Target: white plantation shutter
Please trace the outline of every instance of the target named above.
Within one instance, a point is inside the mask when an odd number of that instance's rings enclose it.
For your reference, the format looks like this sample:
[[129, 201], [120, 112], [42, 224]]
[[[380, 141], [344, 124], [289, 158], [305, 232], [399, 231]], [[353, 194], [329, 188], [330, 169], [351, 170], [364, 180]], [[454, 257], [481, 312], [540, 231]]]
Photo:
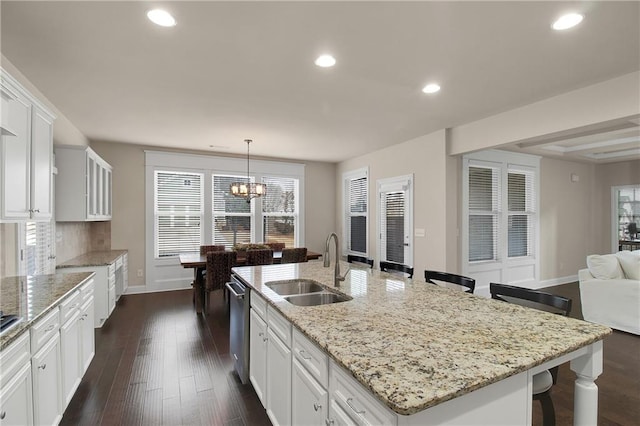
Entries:
[[405, 217], [405, 191], [397, 191], [395, 192], [386, 192], [381, 198], [381, 207], [380, 211], [383, 213], [381, 217], [381, 229], [384, 254], [383, 252], [384, 260], [399, 263], [404, 263]]
[[298, 179], [280, 177], [266, 176], [261, 179], [267, 188], [266, 194], [263, 198], [262, 203], [263, 229], [263, 242], [278, 242], [285, 243], [285, 247], [295, 247], [296, 235], [298, 224], [298, 189], [299, 183]]
[[183, 252], [193, 252], [199, 250], [201, 239], [201, 224], [203, 216], [203, 174], [171, 171], [156, 171], [154, 187], [156, 240], [156, 258], [175, 256]]
[[534, 171], [523, 169], [509, 168], [507, 180], [508, 210], [508, 257], [518, 257], [529, 256], [533, 254], [534, 249], [533, 245], [535, 232], [535, 222], [536, 206], [534, 182]]
[[501, 170], [497, 168], [473, 165], [469, 167], [468, 180], [469, 203], [468, 208], [469, 262], [494, 260], [498, 260], [498, 247], [499, 217], [501, 206], [499, 180]]
[[213, 215], [213, 244], [220, 245], [224, 245], [226, 249], [232, 249], [233, 245], [241, 243], [247, 243], [251, 242], [252, 220], [252, 210], [253, 202], [248, 204], [245, 199], [231, 195], [230, 190], [231, 183], [240, 181], [241, 182], [246, 181], [246, 177], [226, 175], [212, 175], [212, 195], [213, 203], [212, 207]]
[[345, 204], [346, 208], [345, 227], [345, 239], [348, 252], [360, 255], [367, 255], [368, 208], [368, 183], [367, 170], [364, 169], [350, 174], [345, 177]]

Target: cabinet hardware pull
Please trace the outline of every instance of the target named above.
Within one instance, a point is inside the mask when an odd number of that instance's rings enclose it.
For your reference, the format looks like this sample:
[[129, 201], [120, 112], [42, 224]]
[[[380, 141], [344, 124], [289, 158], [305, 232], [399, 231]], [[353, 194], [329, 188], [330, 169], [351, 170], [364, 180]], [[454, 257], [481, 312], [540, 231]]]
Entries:
[[47, 363], [43, 364], [39, 366], [38, 365], [38, 369], [40, 369], [45, 370], [46, 368], [46, 364]]
[[335, 423], [334, 420], [326, 419], [325, 420], [325, 424], [326, 426], [330, 426], [334, 424]]
[[39, 213], [40, 211], [40, 209], [36, 209], [33, 211]]
[[48, 332], [54, 329], [55, 328], [55, 324], [52, 324], [50, 325], [43, 331]]
[[84, 321], [85, 320], [84, 316], [82, 317], [80, 317], [79, 320]]
[[258, 335], [259, 336], [261, 337], [265, 335], [264, 334], [263, 332], [259, 332]]
[[3, 420], [6, 416], [6, 411], [2, 411], [0, 414], [0, 420]]
[[322, 405], [320, 404], [314, 403], [313, 407], [316, 412], [320, 410], [322, 407]]
[[358, 411], [352, 404], [353, 398], [348, 398], [347, 401], [346, 400], [348, 406], [356, 413], [360, 415], [364, 415], [366, 411], [364, 410]]
[[301, 357], [305, 360], [311, 360], [312, 358], [313, 357], [308, 357], [304, 355], [307, 352], [304, 350], [300, 350], [299, 353]]
[[264, 342], [268, 341], [268, 338], [264, 337], [263, 339], [263, 343]]

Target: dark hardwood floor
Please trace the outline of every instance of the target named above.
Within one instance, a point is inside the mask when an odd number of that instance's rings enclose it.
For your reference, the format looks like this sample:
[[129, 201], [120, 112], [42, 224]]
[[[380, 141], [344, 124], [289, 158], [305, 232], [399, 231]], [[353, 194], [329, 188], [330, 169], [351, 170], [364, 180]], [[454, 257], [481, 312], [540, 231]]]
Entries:
[[[62, 420], [62, 425], [245, 425], [270, 425], [269, 419], [250, 385], [242, 385], [234, 373], [228, 352], [228, 316], [220, 293], [212, 293], [209, 315], [203, 318], [194, 313], [190, 290], [161, 293], [123, 296], [109, 320], [101, 329], [96, 329], [96, 355]], [[640, 425], [640, 336], [616, 331], [604, 341], [604, 372], [596, 382], [599, 387], [599, 426], [615, 425], [626, 426]], [[573, 386], [575, 375], [566, 364], [560, 370], [558, 383], [552, 392], [558, 426], [573, 424]], [[574, 300], [572, 316], [581, 318], [578, 285], [574, 283], [546, 289], [551, 292], [568, 296]], [[542, 425], [539, 402], [533, 401], [533, 425]]]

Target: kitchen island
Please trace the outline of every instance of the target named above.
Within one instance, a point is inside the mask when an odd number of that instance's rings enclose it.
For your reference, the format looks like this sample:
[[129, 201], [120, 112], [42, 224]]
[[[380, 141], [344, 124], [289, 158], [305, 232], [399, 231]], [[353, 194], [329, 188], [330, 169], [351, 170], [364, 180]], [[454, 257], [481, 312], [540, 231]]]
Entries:
[[[342, 368], [386, 407], [397, 414], [397, 424], [443, 423], [460, 424], [503, 424], [508, 423], [531, 424], [531, 390], [533, 374], [571, 360], [571, 369], [577, 373], [574, 423], [581, 424], [597, 424], [597, 388], [594, 381], [602, 371], [602, 339], [611, 332], [609, 328], [577, 320], [431, 285], [419, 279], [409, 280], [378, 271], [352, 268], [337, 290], [353, 298], [345, 302], [316, 306], [294, 306], [264, 284], [274, 281], [307, 278], [333, 288], [333, 268], [323, 268], [321, 262], [234, 268], [235, 275], [306, 337], [329, 356], [331, 362]], [[343, 263], [343, 271], [353, 265]]]

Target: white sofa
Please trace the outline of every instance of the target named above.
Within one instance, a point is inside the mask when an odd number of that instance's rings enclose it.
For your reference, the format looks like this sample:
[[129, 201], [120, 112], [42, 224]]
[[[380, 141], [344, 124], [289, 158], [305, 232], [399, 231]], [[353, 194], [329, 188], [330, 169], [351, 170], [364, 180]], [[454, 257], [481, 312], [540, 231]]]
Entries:
[[582, 309], [584, 320], [608, 326], [612, 328], [640, 335], [640, 250], [635, 252], [624, 251], [613, 254], [603, 255], [592, 255], [587, 257], [588, 269], [579, 270], [579, 280]]

